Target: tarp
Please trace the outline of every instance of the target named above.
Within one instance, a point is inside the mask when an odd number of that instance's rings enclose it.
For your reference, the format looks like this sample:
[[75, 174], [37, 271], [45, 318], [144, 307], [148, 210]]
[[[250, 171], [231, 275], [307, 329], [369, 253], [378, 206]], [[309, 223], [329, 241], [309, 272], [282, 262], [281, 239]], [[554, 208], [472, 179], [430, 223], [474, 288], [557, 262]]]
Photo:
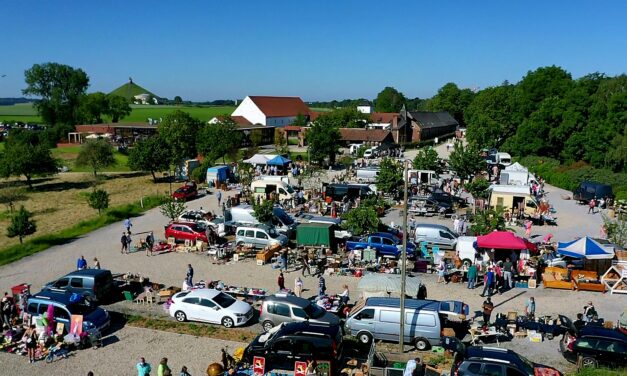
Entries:
[[485, 235], [477, 237], [477, 246], [481, 248], [497, 249], [520, 250], [527, 249], [531, 251], [536, 251], [537, 247], [532, 243], [507, 231], [495, 231]]
[[292, 162], [291, 160], [280, 155], [277, 155], [277, 156], [267, 162], [268, 165], [283, 166], [287, 165]]
[[610, 259], [614, 257], [615, 253], [612, 247], [604, 246], [593, 239], [588, 237], [584, 237], [573, 241], [564, 243], [560, 242], [558, 244], [557, 253], [570, 257], [592, 259]]
[[[364, 275], [360, 280], [358, 284], [358, 288], [361, 292], [363, 298], [376, 297], [400, 297], [401, 285], [401, 274], [368, 273]], [[413, 277], [406, 277], [406, 295], [416, 297], [420, 288], [423, 284], [419, 278]]]
[[323, 245], [335, 250], [335, 239], [334, 235], [333, 224], [329, 223], [302, 223], [297, 226], [296, 242], [298, 246], [319, 246]]
[[217, 180], [220, 182], [226, 182], [228, 179], [229, 171], [229, 167], [227, 166], [221, 165], [223, 166], [214, 166], [207, 169], [207, 182], [218, 179]]
[[278, 155], [262, 154], [255, 154], [255, 155], [248, 159], [243, 161], [243, 162], [251, 164], [259, 164], [266, 165], [268, 161], [276, 157]]

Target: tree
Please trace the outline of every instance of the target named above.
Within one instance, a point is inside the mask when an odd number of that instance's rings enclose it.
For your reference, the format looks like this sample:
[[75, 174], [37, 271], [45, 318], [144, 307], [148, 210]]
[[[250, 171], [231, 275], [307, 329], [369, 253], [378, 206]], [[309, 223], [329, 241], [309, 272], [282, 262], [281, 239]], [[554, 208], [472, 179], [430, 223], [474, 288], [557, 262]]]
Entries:
[[467, 191], [471, 194], [473, 198], [478, 199], [487, 199], [489, 196], [489, 192], [490, 182], [483, 178], [478, 178], [471, 182], [465, 184], [464, 186]]
[[97, 178], [97, 172], [102, 169], [116, 164], [112, 146], [107, 141], [102, 139], [97, 140], [92, 140], [82, 145], [78, 156], [75, 163], [79, 167], [88, 167], [92, 169], [95, 178]]
[[499, 148], [509, 138], [514, 135], [519, 124], [517, 119], [514, 101], [514, 85], [508, 85], [484, 89], [477, 94], [472, 102], [466, 109], [464, 113], [464, 118], [467, 125], [467, 140], [481, 148], [490, 148], [494, 147]]
[[607, 239], [613, 243], [619, 246], [623, 247], [627, 246], [627, 221], [624, 215], [620, 215], [615, 219], [611, 219], [604, 215], [603, 216], [603, 225], [605, 229], [607, 235]]
[[127, 99], [121, 96], [117, 95], [109, 94], [107, 97], [107, 107], [104, 113], [110, 117], [112, 122], [117, 123], [121, 119], [131, 114], [132, 110], [129, 103]]
[[163, 120], [158, 127], [158, 133], [168, 145], [170, 150], [171, 160], [174, 163], [178, 163], [186, 159], [196, 157], [197, 153], [196, 143], [197, 139], [203, 139], [198, 134], [202, 126], [202, 122], [189, 114], [180, 110], [176, 110], [165, 116]]
[[167, 171], [170, 167], [170, 162], [171, 152], [164, 140], [158, 134], [147, 139], [139, 141], [134, 147], [130, 149], [128, 161], [128, 166], [133, 170], [150, 172], [153, 178], [153, 182], [156, 183], [157, 179], [155, 173], [159, 171]]
[[3, 176], [19, 176], [23, 175], [26, 179], [28, 185], [32, 190], [32, 178], [35, 176], [42, 176], [51, 175], [57, 173], [57, 161], [53, 158], [49, 148], [43, 144], [35, 144], [31, 143], [32, 140], [20, 139], [10, 136], [6, 144], [1, 160], [1, 171]]
[[335, 163], [335, 159], [340, 147], [338, 140], [341, 140], [341, 135], [337, 126], [334, 126], [330, 120], [323, 115], [317, 119], [306, 133], [305, 136], [308, 146], [310, 159], [321, 165], [327, 157], [331, 165]]
[[17, 187], [9, 187], [4, 189], [0, 190], [0, 204], [6, 205], [10, 213], [14, 212], [15, 205], [17, 202], [26, 200], [28, 197], [24, 191], [24, 190]]
[[360, 235], [372, 233], [377, 231], [380, 222], [376, 210], [372, 207], [362, 205], [349, 211], [345, 216], [343, 226], [354, 235]]
[[109, 194], [105, 190], [99, 189], [90, 193], [88, 197], [88, 203], [90, 207], [97, 210], [100, 216], [101, 212], [109, 207]]
[[37, 229], [35, 221], [31, 220], [32, 214], [23, 207], [25, 206], [21, 206], [19, 210], [11, 217], [11, 221], [7, 229], [7, 236], [11, 238], [18, 236], [21, 245], [23, 242], [23, 237], [30, 235], [35, 233]]
[[253, 208], [254, 212], [253, 213], [254, 217], [261, 223], [271, 223], [274, 216], [273, 210], [274, 206], [274, 202], [271, 200], [265, 200], [258, 204], [254, 203]]
[[506, 225], [504, 217], [504, 211], [502, 207], [480, 211], [473, 217], [473, 222], [471, 226], [471, 232], [475, 235], [484, 235], [494, 231], [504, 231], [509, 230]]
[[108, 110], [109, 105], [107, 95], [101, 92], [96, 92], [84, 95], [80, 99], [80, 107], [79, 107], [81, 122], [89, 124], [103, 123], [102, 117]]
[[470, 145], [465, 147], [461, 141], [456, 141], [454, 148], [449, 157], [449, 164], [452, 170], [460, 177], [462, 184], [466, 178], [472, 181], [474, 176], [478, 173], [486, 169], [486, 162], [481, 156], [477, 147]]
[[474, 94], [470, 89], [466, 89], [460, 90], [455, 83], [448, 83], [439, 89], [437, 94], [427, 102], [426, 106], [429, 111], [448, 111], [460, 124], [464, 125], [464, 114], [466, 109], [473, 100]]
[[29, 69], [25, 71], [25, 80], [27, 87], [22, 91], [25, 96], [35, 96], [40, 98], [34, 105], [38, 113], [46, 123], [51, 125], [62, 124], [77, 125], [80, 117], [79, 112], [80, 100], [89, 85], [89, 79], [87, 75], [83, 70], [73, 68], [69, 66], [56, 63], [47, 63], [43, 64], [35, 64]]
[[183, 101], [181, 97], [177, 95], [177, 96], [174, 97], [173, 101], [175, 105], [179, 105], [182, 104]]
[[178, 201], [171, 197], [168, 197], [164, 203], [159, 207], [161, 213], [172, 221], [176, 221], [178, 217], [186, 211], [186, 206], [184, 201]]
[[394, 88], [392, 87], [385, 87], [377, 96], [375, 103], [375, 108], [376, 112], [393, 112], [398, 113], [406, 102], [405, 96]]
[[286, 144], [285, 132], [279, 128], [275, 128], [274, 137], [274, 141], [275, 149], [277, 149], [277, 150]]
[[199, 133], [197, 141], [197, 151], [209, 160], [214, 161], [220, 158], [224, 159], [225, 155], [230, 156], [233, 160], [241, 146], [243, 137], [236, 124], [230, 117], [228, 117], [215, 124], [208, 124], [201, 127]]
[[423, 170], [432, 170], [438, 173], [442, 173], [441, 161], [439, 157], [437, 152], [430, 146], [428, 146], [419, 150], [413, 162], [414, 169]]
[[379, 173], [376, 177], [376, 182], [377, 190], [383, 192], [395, 194], [402, 190], [403, 184], [403, 168], [401, 164], [394, 160], [389, 158], [385, 158], [381, 161]]
[[369, 114], [363, 113], [354, 108], [340, 108], [323, 114], [320, 116], [325, 118], [325, 124], [331, 125], [338, 128], [364, 128], [367, 123], [371, 121]]

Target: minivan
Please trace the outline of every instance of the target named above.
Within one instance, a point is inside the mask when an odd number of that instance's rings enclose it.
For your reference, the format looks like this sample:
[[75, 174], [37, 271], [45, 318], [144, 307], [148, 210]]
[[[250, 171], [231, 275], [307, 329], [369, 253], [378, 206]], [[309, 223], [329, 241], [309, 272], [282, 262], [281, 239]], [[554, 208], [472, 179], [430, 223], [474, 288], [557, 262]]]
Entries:
[[28, 298], [27, 303], [26, 312], [33, 317], [42, 315], [46, 315], [49, 305], [53, 306], [54, 321], [60, 323], [64, 324], [66, 332], [70, 332], [70, 328], [72, 315], [83, 315], [82, 331], [87, 331], [96, 328], [102, 332], [110, 326], [110, 318], [108, 313], [105, 309], [92, 305], [73, 303], [69, 302], [72, 294], [64, 292], [43, 291]]
[[[405, 299], [405, 325], [404, 342], [413, 343], [418, 350], [425, 350], [433, 346], [439, 345], [441, 341], [442, 331], [445, 327], [451, 327], [459, 325], [467, 326], [466, 318], [469, 313], [469, 306], [459, 301], [441, 301]], [[380, 340], [397, 342], [399, 338], [400, 310], [400, 298], [371, 297], [367, 299], [361, 307], [351, 312], [345, 323], [345, 332], [357, 338], [359, 342], [366, 344], [373, 340]], [[448, 320], [451, 318], [458, 319], [453, 321]], [[460, 329], [460, 333], [467, 333]]]
[[313, 323], [320, 323], [337, 326], [340, 324], [339, 317], [325, 310], [313, 302], [309, 300], [296, 296], [281, 293], [269, 296], [264, 299], [261, 306], [259, 320], [264, 331], [268, 332], [274, 327], [282, 323], [305, 321]]
[[613, 200], [614, 196], [611, 185], [608, 185], [595, 182], [583, 181], [573, 193], [573, 199], [580, 202], [587, 202], [593, 199], [609, 198]]
[[277, 199], [281, 201], [294, 199], [296, 196], [294, 189], [288, 184], [283, 181], [256, 180], [251, 183], [251, 190], [253, 194], [253, 198], [256, 200], [258, 197], [262, 200], [272, 199], [272, 196], [275, 194]]
[[85, 269], [72, 272], [54, 281], [47, 283], [43, 288], [44, 291], [62, 292], [76, 293], [95, 302], [101, 302], [110, 300], [115, 291], [115, 287], [112, 274], [109, 270], [103, 269]]
[[279, 245], [283, 247], [288, 245], [288, 237], [278, 233], [274, 228], [262, 225], [258, 225], [256, 226], [242, 226], [237, 228], [236, 233], [235, 244], [239, 246], [240, 245], [248, 244], [253, 246], [255, 248], [264, 248], [270, 246]]
[[415, 243], [418, 244], [423, 242], [430, 246], [438, 246], [442, 249], [455, 249], [457, 241], [457, 236], [447, 227], [443, 225], [431, 224], [417, 224], [415, 228]]
[[[239, 205], [226, 209], [225, 214], [225, 218], [226, 224], [232, 227], [236, 227], [239, 225], [257, 225], [261, 223], [254, 217], [254, 208], [250, 205]], [[278, 206], [273, 207], [273, 213], [272, 224], [278, 232], [292, 238], [295, 236], [297, 225], [294, 220], [285, 210]]]

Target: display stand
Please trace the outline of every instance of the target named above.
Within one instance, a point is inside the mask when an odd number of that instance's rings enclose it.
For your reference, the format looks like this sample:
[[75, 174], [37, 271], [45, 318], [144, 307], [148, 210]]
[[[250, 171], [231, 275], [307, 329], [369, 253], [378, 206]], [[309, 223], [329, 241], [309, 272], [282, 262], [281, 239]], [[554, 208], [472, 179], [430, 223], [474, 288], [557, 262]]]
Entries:
[[607, 287], [611, 294], [617, 293], [618, 294], [627, 294], [627, 263], [618, 263], [618, 264], [611, 266], [607, 271], [601, 278], [601, 282]]

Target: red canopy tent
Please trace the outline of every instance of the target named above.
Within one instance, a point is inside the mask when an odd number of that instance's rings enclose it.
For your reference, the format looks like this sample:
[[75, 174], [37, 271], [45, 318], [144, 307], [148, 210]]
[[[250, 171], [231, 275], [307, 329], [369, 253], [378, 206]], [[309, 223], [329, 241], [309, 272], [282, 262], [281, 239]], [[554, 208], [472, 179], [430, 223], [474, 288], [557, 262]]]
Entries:
[[513, 249], [520, 250], [527, 249], [531, 251], [536, 251], [537, 249], [536, 245], [523, 238], [519, 237], [512, 233], [507, 231], [495, 231], [485, 235], [477, 237], [477, 247], [481, 248], [506, 249]]

